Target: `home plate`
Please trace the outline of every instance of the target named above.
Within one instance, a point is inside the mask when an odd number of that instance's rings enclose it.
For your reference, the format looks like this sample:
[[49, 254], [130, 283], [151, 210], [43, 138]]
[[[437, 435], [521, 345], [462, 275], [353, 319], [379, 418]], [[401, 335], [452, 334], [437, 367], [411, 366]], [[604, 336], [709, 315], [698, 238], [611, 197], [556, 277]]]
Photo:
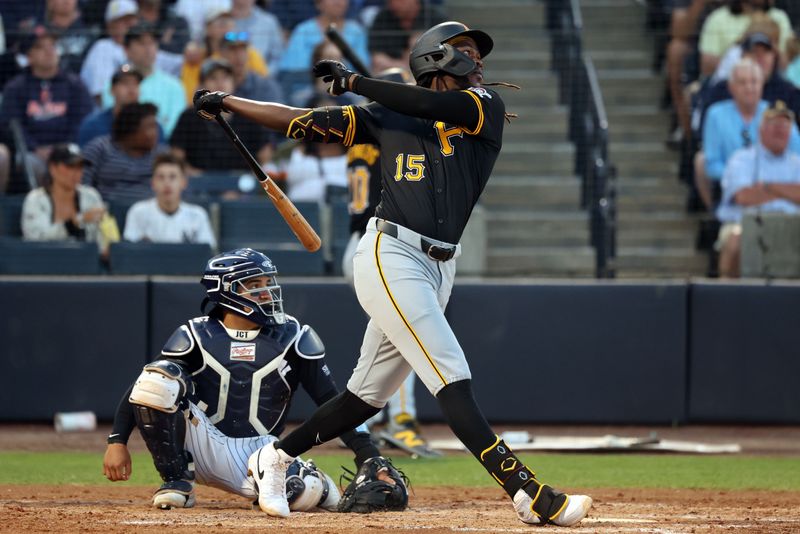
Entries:
[[[527, 432], [510, 432], [500, 436], [516, 451], [573, 451], [577, 452], [600, 451], [629, 452], [670, 452], [704, 454], [728, 454], [741, 452], [741, 446], [735, 443], [715, 444], [673, 440], [663, 440], [654, 435], [646, 437], [627, 437], [612, 435], [590, 437], [582, 436], [542, 436], [530, 437]], [[463, 444], [456, 439], [429, 440], [430, 448], [446, 451], [465, 451]]]

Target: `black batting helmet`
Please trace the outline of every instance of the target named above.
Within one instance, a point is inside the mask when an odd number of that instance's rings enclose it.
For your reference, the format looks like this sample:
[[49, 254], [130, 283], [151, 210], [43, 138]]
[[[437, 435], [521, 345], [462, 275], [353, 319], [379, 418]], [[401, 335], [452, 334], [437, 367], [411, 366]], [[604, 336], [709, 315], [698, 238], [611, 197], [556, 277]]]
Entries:
[[475, 62], [466, 55], [456, 49], [446, 42], [458, 37], [463, 36], [472, 38], [476, 42], [481, 58], [486, 57], [491, 51], [493, 47], [493, 39], [486, 33], [479, 30], [472, 30], [460, 22], [448, 21], [439, 24], [431, 28], [421, 35], [412, 48], [410, 54], [410, 66], [412, 73], [419, 83], [420, 77], [430, 73], [444, 72], [457, 77], [465, 76], [475, 69]]

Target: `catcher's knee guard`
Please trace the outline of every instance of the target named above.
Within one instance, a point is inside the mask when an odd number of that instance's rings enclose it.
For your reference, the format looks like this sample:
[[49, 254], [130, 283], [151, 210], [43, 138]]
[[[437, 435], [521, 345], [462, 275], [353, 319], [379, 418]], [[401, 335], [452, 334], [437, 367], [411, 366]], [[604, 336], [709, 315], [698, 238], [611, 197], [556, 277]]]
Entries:
[[340, 497], [339, 490], [331, 478], [316, 467], [312, 461], [306, 462], [300, 459], [296, 459], [287, 470], [285, 483], [287, 499], [291, 511], [308, 511], [318, 507], [331, 511], [336, 510]]
[[186, 408], [185, 396], [191, 385], [191, 379], [180, 366], [172, 362], [162, 360], [147, 364], [133, 387], [129, 400], [133, 407], [137, 426], [153, 458], [155, 466], [164, 481], [193, 480], [194, 475], [190, 465], [191, 460], [188, 451], [184, 450], [186, 423], [183, 411], [179, 411], [180, 406]]
[[[405, 510], [408, 504], [407, 479], [403, 473], [394, 468], [390, 461], [382, 457], [376, 457], [368, 460], [363, 463], [346, 488], [337, 508], [339, 512], [348, 512], [367, 513], [375, 511], [400, 511]], [[380, 479], [378, 476], [382, 471], [392, 480], [393, 484]]]
[[567, 496], [556, 491], [550, 486], [540, 483], [535, 477], [535, 473], [522, 463], [508, 446], [498, 436], [493, 445], [482, 452], [480, 456], [480, 460], [484, 467], [512, 498], [516, 499], [518, 491], [522, 489], [531, 499], [529, 509], [544, 524], [556, 517], [563, 509], [567, 501]]

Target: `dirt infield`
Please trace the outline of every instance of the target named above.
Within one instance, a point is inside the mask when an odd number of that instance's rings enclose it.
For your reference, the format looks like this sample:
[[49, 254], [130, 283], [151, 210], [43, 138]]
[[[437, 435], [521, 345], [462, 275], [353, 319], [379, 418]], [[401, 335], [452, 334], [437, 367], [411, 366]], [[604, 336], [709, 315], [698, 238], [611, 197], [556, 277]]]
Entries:
[[[198, 504], [194, 509], [162, 511], [147, 507], [151, 493], [150, 488], [70, 486], [0, 486], [0, 532], [217, 532], [261, 532], [343, 534], [370, 531], [393, 533], [420, 533], [485, 532], [490, 533], [535, 532], [515, 518], [508, 501], [498, 490], [451, 488], [417, 488], [408, 512], [375, 514], [295, 513], [287, 519], [274, 519], [252, 509], [247, 501], [220, 491], [202, 487], [198, 489]], [[606, 489], [592, 491], [596, 503], [589, 518], [568, 532], [597, 533], [700, 533], [730, 531], [796, 533], [800, 531], [800, 508], [797, 494], [785, 492], [727, 492], [655, 490], [640, 491]]]
[[[518, 522], [507, 499], [498, 488], [415, 487], [408, 512], [373, 514], [296, 513], [286, 520], [273, 519], [256, 510], [244, 499], [205, 487], [199, 487], [196, 508], [186, 510], [159, 511], [148, 507], [153, 488], [122, 486], [38, 486], [0, 485], [0, 532], [260, 532], [346, 534], [358, 532], [419, 533], [483, 532], [487, 533], [530, 532], [532, 528]], [[672, 533], [749, 532], [800, 533], [800, 492], [680, 490], [636, 490], [607, 488], [590, 490], [596, 502], [588, 519], [568, 532], [597, 533]], [[737, 427], [659, 428], [659, 436], [674, 439], [699, 439], [710, 443], [739, 442], [747, 454], [800, 455], [800, 428]], [[102, 452], [107, 428], [85, 434], [55, 434], [50, 427], [36, 425], [14, 426], [4, 425], [0, 430], [0, 450], [76, 450]], [[540, 435], [603, 435], [609, 433], [628, 436], [647, 435], [652, 429], [597, 427], [534, 427], [530, 432]], [[433, 437], [447, 437], [444, 427], [426, 427], [426, 434]], [[144, 451], [144, 444], [135, 436], [130, 444], [133, 451]]]

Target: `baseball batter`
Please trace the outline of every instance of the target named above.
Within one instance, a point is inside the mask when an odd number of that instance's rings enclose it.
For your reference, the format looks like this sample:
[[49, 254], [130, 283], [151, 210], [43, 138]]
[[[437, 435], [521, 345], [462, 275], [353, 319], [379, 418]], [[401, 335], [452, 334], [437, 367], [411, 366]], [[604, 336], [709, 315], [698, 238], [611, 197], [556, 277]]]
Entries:
[[[374, 214], [381, 197], [381, 181], [380, 148], [372, 144], [360, 144], [350, 147], [347, 153], [347, 159], [350, 225], [351, 238], [343, 254], [342, 265], [343, 272], [348, 281], [353, 285], [353, 261], [360, 239], [366, 232], [369, 221]], [[376, 434], [378, 438], [393, 446], [420, 457], [441, 457], [440, 452], [430, 448], [420, 432], [416, 414], [415, 392], [416, 378], [415, 373], [410, 373], [403, 383], [387, 402], [388, 426]], [[409, 71], [399, 68], [390, 68], [378, 74], [377, 79], [413, 84], [413, 79]], [[379, 423], [384, 415], [383, 411], [366, 422], [369, 427]]]
[[[251, 249], [237, 249], [209, 259], [202, 280], [208, 295], [202, 306], [213, 305], [208, 315], [193, 319], [178, 327], [166, 343], [159, 358], [147, 365], [120, 402], [104, 461], [104, 474], [112, 481], [128, 479], [132, 463], [126, 445], [133, 428], [138, 427], [164, 483], [154, 494], [153, 506], [163, 508], [194, 506], [194, 481], [254, 499], [259, 495], [259, 482], [255, 480], [258, 451], [281, 435], [292, 397], [301, 385], [318, 405], [338, 395], [324, 359], [324, 346], [314, 330], [283, 311], [282, 296], [274, 265], [267, 256]], [[292, 510], [310, 510], [316, 506], [335, 511], [340, 501], [336, 484], [311, 463], [297, 461], [279, 485], [290, 494]], [[376, 467], [385, 463], [366, 432], [350, 431], [341, 437], [355, 453], [357, 468], [367, 463]], [[400, 492], [397, 508], [403, 505], [405, 486], [390, 488]]]
[[[443, 315], [454, 280], [456, 259], [461, 252], [460, 236], [486, 183], [502, 145], [505, 107], [499, 93], [483, 87], [483, 61], [494, 45], [489, 35], [456, 22], [444, 22], [425, 32], [411, 49], [410, 65], [417, 87], [361, 77], [334, 61], [322, 61], [313, 67], [316, 75], [331, 83], [330, 91], [335, 94], [351, 91], [376, 101], [364, 106], [331, 107], [308, 110], [257, 102], [200, 90], [195, 96], [195, 108], [208, 120], [224, 110], [239, 113], [273, 129], [286, 130], [288, 137], [351, 144], [371, 143], [381, 147], [382, 197], [353, 258], [357, 297], [370, 318], [359, 359], [345, 391], [321, 407], [308, 421], [280, 440], [264, 447], [258, 463], [265, 480], [278, 480], [296, 456], [368, 419], [384, 406], [412, 369], [436, 398], [451, 429], [508, 494], [520, 520], [530, 524], [575, 525], [587, 515], [593, 500], [588, 496], [563, 494], [535, 479], [535, 475], [491, 429], [473, 398], [470, 370], [463, 351]], [[258, 497], [262, 507], [277, 515], [289, 514], [285, 496], [276, 483], [265, 484], [279, 491]]]

